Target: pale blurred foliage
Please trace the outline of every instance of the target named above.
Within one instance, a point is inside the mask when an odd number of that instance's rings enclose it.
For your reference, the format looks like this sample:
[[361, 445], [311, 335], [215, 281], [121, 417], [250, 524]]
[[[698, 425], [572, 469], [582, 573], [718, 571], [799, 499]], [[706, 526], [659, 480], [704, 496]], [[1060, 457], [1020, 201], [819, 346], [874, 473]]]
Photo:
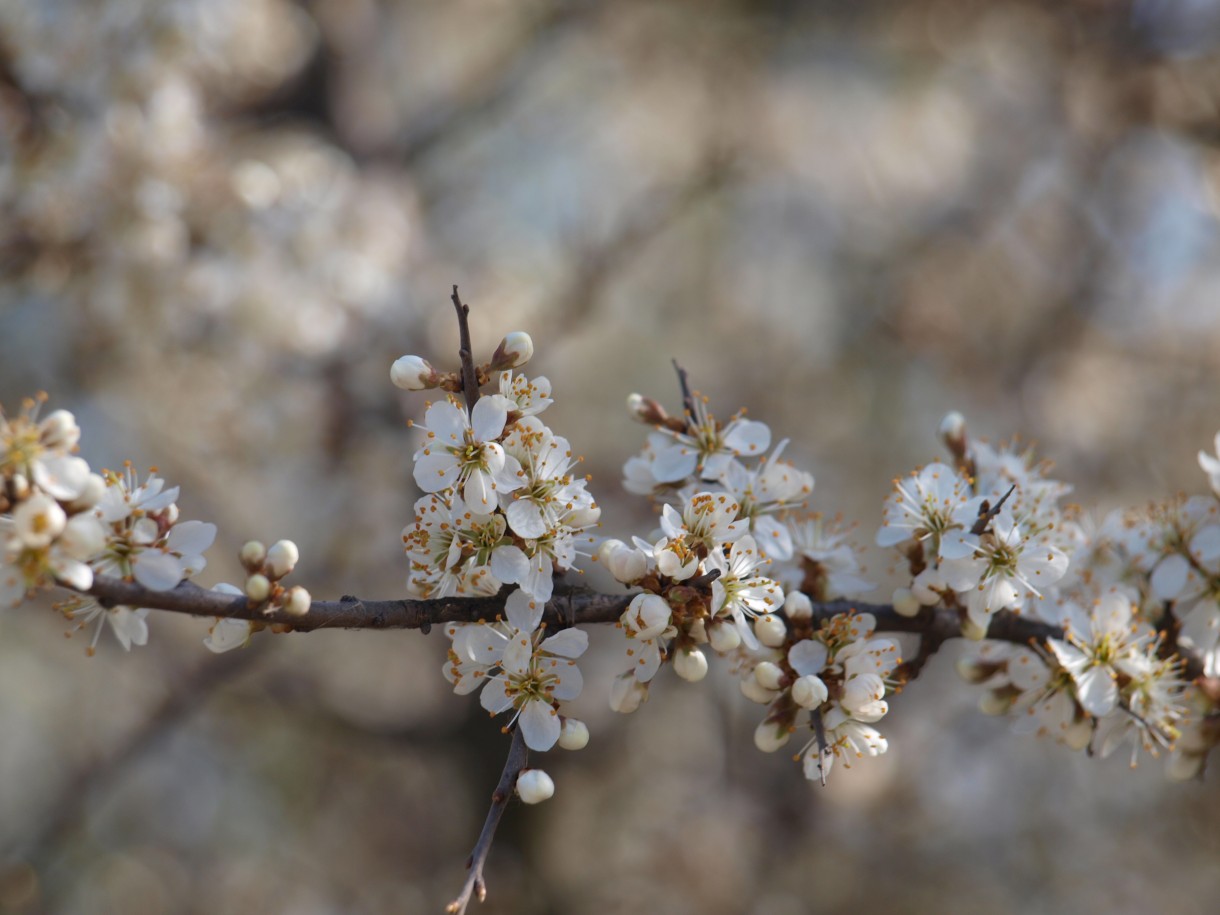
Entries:
[[[413, 505], [406, 420], [424, 407], [387, 384], [391, 359], [414, 351], [452, 368], [456, 341], [447, 290], [456, 282], [474, 309], [475, 345], [487, 354], [505, 331], [528, 329], [558, 398], [547, 418], [587, 459], [610, 535], [647, 526], [647, 509], [619, 494], [619, 466], [643, 438], [621, 408], [631, 389], [676, 405], [675, 356], [723, 416], [746, 405], [818, 476], [813, 507], [859, 520], [869, 541], [890, 477], [937, 455], [934, 424], [951, 407], [964, 411], [978, 434], [1035, 436], [1086, 506], [1110, 507], [1205, 487], [1193, 458], [1220, 426], [1219, 5], [1213, 0], [1013, 2], [622, 2], [611, 4], [338, 0], [13, 0], [0, 6], [0, 400], [9, 405], [40, 387], [78, 414], [94, 466], [155, 465], [183, 488], [183, 513], [222, 527], [204, 582], [236, 579], [235, 548], [248, 537], [293, 537], [303, 548], [299, 580], [319, 596], [401, 594], [404, 576], [397, 536]], [[435, 912], [458, 888], [506, 743], [473, 701], [452, 696], [440, 676], [443, 637], [369, 632], [266, 638], [263, 648], [218, 660], [202, 649], [203, 622], [155, 615], [150, 646], [126, 656], [106, 635], [94, 660], [56, 614], [31, 606], [0, 619], [0, 912]], [[720, 670], [700, 689], [663, 675], [642, 712], [623, 720], [605, 709], [614, 633], [596, 633], [578, 710], [594, 730], [588, 751], [547, 757], [558, 795], [538, 809], [511, 808], [490, 859], [488, 912], [1207, 912], [1220, 892], [1220, 797], [1214, 781], [1170, 787], [1156, 765], [1087, 760], [979, 715], [944, 651], [884, 723], [892, 751], [813, 788], [783, 753], [764, 758], [750, 745], [757, 714]], [[890, 559], [873, 552], [870, 572], [883, 581]]]

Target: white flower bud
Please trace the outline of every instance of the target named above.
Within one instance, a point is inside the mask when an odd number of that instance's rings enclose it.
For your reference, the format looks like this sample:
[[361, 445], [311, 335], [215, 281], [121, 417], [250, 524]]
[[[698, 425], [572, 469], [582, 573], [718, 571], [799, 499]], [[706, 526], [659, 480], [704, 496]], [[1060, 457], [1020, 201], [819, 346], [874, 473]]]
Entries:
[[69, 502], [64, 503], [65, 507], [73, 514], [87, 511], [97, 505], [106, 491], [106, 484], [104, 479], [100, 474], [90, 473], [85, 481], [80, 493], [77, 497]]
[[959, 441], [964, 438], [966, 430], [966, 420], [960, 412], [952, 411], [942, 419], [938, 430], [941, 438], [946, 441]]
[[180, 509], [176, 503], [172, 503], [161, 511], [160, 515], [168, 526], [176, 524], [180, 516]]
[[708, 663], [704, 653], [695, 647], [688, 650], [681, 649], [676, 652], [673, 661], [673, 665], [676, 675], [689, 682], [697, 682], [703, 679], [708, 671]]
[[981, 711], [986, 714], [994, 716], [1006, 715], [1012, 706], [1012, 698], [997, 691], [989, 690], [981, 695], [978, 704]]
[[257, 603], [261, 603], [267, 600], [270, 595], [271, 589], [271, 582], [265, 575], [259, 574], [255, 574], [248, 577], [245, 584], [245, 592], [248, 598]]
[[1093, 720], [1087, 716], [1074, 721], [1060, 735], [1063, 741], [1070, 749], [1078, 751], [1086, 748], [1092, 740], [1093, 734]]
[[723, 653], [731, 652], [740, 646], [741, 638], [736, 626], [730, 622], [713, 620], [707, 627], [707, 635], [712, 648], [718, 652]]
[[786, 593], [783, 609], [788, 618], [792, 620], [808, 619], [812, 617], [813, 608], [811, 599], [803, 592], [796, 590], [791, 590]]
[[610, 705], [613, 711], [625, 714], [633, 712], [648, 698], [648, 684], [637, 681], [634, 676], [629, 674], [618, 678], [611, 685]]
[[294, 586], [288, 590], [286, 598], [283, 603], [283, 611], [291, 616], [301, 617], [307, 614], [311, 605], [311, 596], [307, 590], [299, 586]]
[[267, 557], [266, 546], [257, 540], [251, 540], [244, 544], [241, 549], [239, 555], [240, 562], [247, 571], [252, 573], [261, 568]]
[[987, 634], [987, 629], [979, 625], [967, 617], [961, 624], [961, 633], [963, 638], [972, 641], [981, 641], [985, 639]]
[[828, 698], [828, 688], [821, 678], [815, 675], [807, 675], [801, 677], [794, 682], [791, 688], [791, 693], [794, 701], [803, 708], [810, 709], [816, 708], [823, 704]]
[[708, 642], [706, 623], [704, 619], [696, 619], [689, 627], [687, 631], [691, 639], [698, 644], [707, 644]]
[[994, 666], [981, 664], [976, 658], [968, 657], [962, 657], [955, 663], [955, 668], [959, 676], [969, 684], [980, 684], [989, 679], [996, 671]]
[[894, 591], [892, 598], [892, 604], [896, 613], [904, 617], [910, 618], [916, 616], [922, 608], [922, 604], [910, 589], [900, 587]]
[[753, 675], [760, 685], [769, 690], [779, 690], [781, 681], [784, 676], [784, 672], [780, 666], [770, 661], [763, 661], [754, 668]]
[[791, 735], [787, 729], [772, 722], [763, 721], [756, 729], [754, 733], [754, 743], [759, 750], [766, 753], [775, 752], [788, 743]]
[[634, 633], [637, 638], [644, 639], [654, 638], [662, 634], [670, 623], [672, 611], [667, 602], [661, 596], [651, 593], [642, 593], [633, 598], [620, 620], [627, 630]]
[[289, 540], [281, 540], [273, 544], [267, 552], [264, 570], [268, 576], [274, 580], [279, 580], [292, 572], [299, 560], [299, 551], [295, 543]]
[[72, 448], [79, 442], [81, 431], [72, 413], [61, 409], [53, 412], [43, 419], [39, 424], [39, 436], [41, 444], [48, 448], [67, 450]]
[[777, 693], [764, 687], [751, 675], [739, 680], [741, 691], [748, 699], [759, 704], [768, 704], [776, 698]]
[[66, 514], [55, 499], [41, 492], [37, 492], [27, 500], [18, 505], [13, 514], [14, 531], [25, 547], [33, 549], [41, 549], [47, 547], [63, 532], [66, 522]]
[[754, 630], [759, 642], [768, 647], [779, 647], [783, 645], [786, 638], [787, 632], [784, 622], [780, 617], [770, 614], [764, 614], [756, 619], [754, 623]]
[[535, 804], [547, 800], [553, 796], [555, 789], [553, 781], [547, 773], [540, 769], [525, 769], [519, 774], [516, 785], [516, 791], [521, 800], [528, 804]]
[[562, 723], [558, 744], [562, 748], [568, 750], [577, 750], [582, 749], [588, 744], [590, 735], [587, 725], [583, 722], [575, 718], [565, 717]]
[[79, 514], [69, 518], [58, 541], [58, 546], [67, 555], [80, 561], [87, 561], [102, 551], [106, 543], [105, 531], [97, 518], [90, 514]]
[[31, 488], [27, 477], [22, 473], [16, 473], [9, 479], [13, 497], [17, 501], [21, 501], [29, 497]]
[[655, 425], [665, 422], [668, 416], [663, 407], [655, 400], [633, 392], [627, 399], [627, 408], [632, 418], [639, 422], [650, 425]]
[[413, 355], [405, 355], [396, 360], [391, 366], [390, 375], [392, 383], [397, 387], [404, 390], [414, 391], [423, 390], [436, 387], [439, 380], [439, 376], [433, 367], [421, 357]]
[[648, 571], [648, 557], [643, 551], [629, 546], [619, 540], [612, 539], [606, 541], [599, 547], [597, 555], [610, 573], [618, 581], [630, 585], [642, 578]]
[[1170, 779], [1176, 781], [1184, 781], [1189, 780], [1197, 776], [1201, 770], [1206, 755], [1190, 753], [1176, 753], [1170, 757], [1167, 769], [1167, 774]]
[[510, 333], [503, 338], [492, 357], [490, 365], [490, 371], [500, 371], [517, 367], [526, 364], [532, 357], [534, 350], [532, 339], [529, 334], [521, 331]]

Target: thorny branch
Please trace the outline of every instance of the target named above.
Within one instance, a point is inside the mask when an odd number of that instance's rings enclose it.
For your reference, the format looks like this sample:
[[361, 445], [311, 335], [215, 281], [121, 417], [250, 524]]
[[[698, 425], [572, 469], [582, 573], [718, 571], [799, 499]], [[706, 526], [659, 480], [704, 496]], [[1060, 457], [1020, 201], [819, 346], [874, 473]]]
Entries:
[[489, 811], [481, 832], [468, 861], [469, 873], [460, 894], [446, 907], [446, 912], [459, 915], [464, 912], [473, 894], [481, 902], [485, 900], [486, 892], [483, 870], [498, 824], [511, 797], [518, 777], [528, 762], [528, 751], [520, 727], [513, 731], [512, 740], [501, 777], [493, 794]]
[[459, 355], [461, 363], [462, 388], [468, 411], [472, 411], [479, 397], [478, 374], [473, 359], [473, 354], [468, 321], [469, 307], [461, 301], [457, 285], [453, 285], [451, 298], [456, 310], [459, 325], [460, 343]]

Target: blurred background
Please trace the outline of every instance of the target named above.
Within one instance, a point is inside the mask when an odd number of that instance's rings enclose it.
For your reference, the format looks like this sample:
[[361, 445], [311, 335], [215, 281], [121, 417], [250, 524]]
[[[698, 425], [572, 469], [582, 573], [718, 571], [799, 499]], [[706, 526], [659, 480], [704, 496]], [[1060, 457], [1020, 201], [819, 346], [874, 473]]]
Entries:
[[[1206, 488], [1194, 459], [1220, 426], [1220, 4], [1217, 0], [559, 2], [491, 0], [8, 0], [0, 5], [0, 403], [43, 389], [78, 416], [92, 466], [153, 465], [182, 489], [182, 514], [221, 526], [202, 583], [237, 580], [236, 548], [249, 537], [296, 539], [304, 558], [295, 579], [318, 597], [402, 595], [406, 575], [398, 538], [415, 502], [406, 422], [424, 403], [389, 386], [390, 361], [410, 351], [456, 367], [451, 285], [473, 306], [475, 346], [485, 357], [507, 330], [529, 330], [557, 398], [545, 419], [585, 457], [609, 536], [649, 526], [649, 506], [621, 492], [620, 467], [644, 439], [622, 407], [631, 390], [679, 404], [670, 358], [678, 358], [721, 416], [747, 406], [818, 479], [812, 507], [856, 521], [869, 544], [892, 477], [937, 456], [935, 424], [949, 408], [964, 411], [977, 435], [1033, 438], [1092, 511]], [[46, 600], [0, 617], [0, 913], [436, 913], [458, 891], [507, 743], [472, 699], [453, 696], [439, 674], [446, 645], [440, 632], [331, 632], [258, 639], [250, 649], [214, 657], [201, 646], [205, 622], [153, 614], [149, 647], [125, 654], [107, 632], [95, 658]], [[720, 669], [700, 689], [663, 674], [642, 711], [623, 719], [606, 708], [618, 658], [610, 633], [596, 634], [577, 711], [594, 731], [588, 750], [546, 757], [558, 795], [540, 808], [510, 807], [489, 860], [487, 913], [1212, 912], [1220, 892], [1220, 790], [1215, 779], [1172, 786], [1155, 763], [1089, 760], [980, 715], [946, 648], [882, 723], [891, 752], [811, 786], [786, 754], [759, 755], [750, 738], [760, 714]], [[868, 570], [889, 594], [888, 557], [871, 550]]]

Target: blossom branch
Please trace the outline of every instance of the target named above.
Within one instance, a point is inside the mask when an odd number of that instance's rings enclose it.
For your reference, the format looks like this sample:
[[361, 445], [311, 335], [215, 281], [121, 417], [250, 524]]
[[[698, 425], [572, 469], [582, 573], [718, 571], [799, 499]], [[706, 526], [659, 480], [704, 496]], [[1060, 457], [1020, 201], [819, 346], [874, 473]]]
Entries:
[[512, 739], [503, 771], [492, 797], [491, 805], [483, 827], [468, 862], [469, 873], [460, 894], [445, 908], [447, 912], [459, 915], [464, 912], [473, 894], [481, 901], [485, 901], [486, 891], [483, 870], [498, 824], [511, 797], [518, 777], [528, 762], [528, 752], [521, 728], [516, 728], [513, 732]]

